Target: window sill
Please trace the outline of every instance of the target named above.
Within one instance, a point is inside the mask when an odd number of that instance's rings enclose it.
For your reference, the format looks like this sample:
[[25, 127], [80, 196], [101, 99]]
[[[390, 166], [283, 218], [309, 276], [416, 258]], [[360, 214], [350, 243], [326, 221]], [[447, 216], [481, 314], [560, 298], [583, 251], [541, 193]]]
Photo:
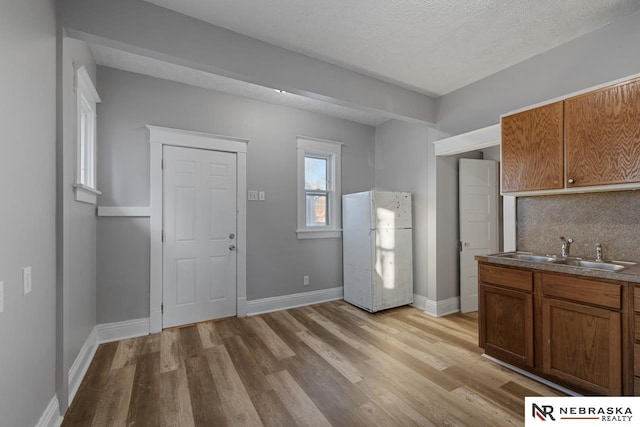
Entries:
[[297, 239], [307, 239], [330, 238], [342, 238], [342, 229], [334, 230], [329, 230], [325, 229], [321, 230], [305, 229], [300, 229], [296, 231], [297, 235]]
[[75, 200], [79, 202], [95, 205], [97, 204], [97, 196], [101, 195], [102, 193], [96, 189], [90, 187], [83, 184], [74, 183], [73, 185], [75, 194]]

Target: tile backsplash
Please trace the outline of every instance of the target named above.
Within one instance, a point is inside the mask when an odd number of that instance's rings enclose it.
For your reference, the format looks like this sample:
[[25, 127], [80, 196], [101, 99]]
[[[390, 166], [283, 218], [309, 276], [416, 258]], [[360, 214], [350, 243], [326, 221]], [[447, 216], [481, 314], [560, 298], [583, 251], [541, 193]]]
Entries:
[[597, 242], [602, 244], [605, 259], [640, 261], [640, 191], [622, 191], [616, 192], [590, 193], [548, 196], [522, 197], [517, 198], [517, 250], [548, 254], [560, 254], [561, 250], [560, 236], [575, 239], [571, 246], [571, 255], [595, 258]]

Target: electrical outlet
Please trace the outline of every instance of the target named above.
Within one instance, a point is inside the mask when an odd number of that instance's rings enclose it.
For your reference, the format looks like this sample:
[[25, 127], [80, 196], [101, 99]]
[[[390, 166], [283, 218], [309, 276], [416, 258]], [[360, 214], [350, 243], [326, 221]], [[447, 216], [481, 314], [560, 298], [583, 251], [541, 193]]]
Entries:
[[4, 282], [2, 281], [0, 281], [0, 312], [1, 314], [4, 310]]
[[303, 278], [303, 284], [304, 286], [308, 286], [309, 284], [309, 276], [307, 275], [306, 274]]
[[258, 192], [254, 190], [250, 190], [249, 192], [248, 190], [248, 200], [251, 201], [257, 201], [258, 199]]
[[30, 293], [32, 289], [32, 273], [31, 266], [30, 266], [23, 268], [23, 285], [24, 295], [26, 295]]
[[266, 200], [266, 196], [265, 191], [260, 191], [259, 194], [259, 199], [260, 201], [264, 201]]

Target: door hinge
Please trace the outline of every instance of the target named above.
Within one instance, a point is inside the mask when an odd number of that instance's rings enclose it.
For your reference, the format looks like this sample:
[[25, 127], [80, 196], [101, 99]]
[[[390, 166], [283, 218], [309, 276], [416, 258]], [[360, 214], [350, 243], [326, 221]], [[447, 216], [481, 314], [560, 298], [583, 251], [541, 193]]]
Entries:
[[165, 235], [164, 234], [164, 230], [161, 230], [161, 242], [164, 242]]
[[164, 309], [164, 305], [165, 304], [161, 303], [161, 313], [163, 313]]
[[459, 252], [462, 252], [462, 241], [458, 241], [458, 246]]
[[164, 159], [161, 159], [161, 170], [164, 170], [165, 166], [165, 164]]

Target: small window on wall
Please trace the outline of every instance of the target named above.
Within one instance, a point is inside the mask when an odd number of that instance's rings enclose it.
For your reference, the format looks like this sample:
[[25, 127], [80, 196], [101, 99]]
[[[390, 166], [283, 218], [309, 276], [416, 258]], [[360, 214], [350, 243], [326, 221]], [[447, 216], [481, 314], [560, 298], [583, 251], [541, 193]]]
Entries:
[[298, 137], [298, 224], [297, 235], [299, 239], [314, 238], [332, 238], [341, 236], [341, 223], [340, 219], [341, 205], [340, 180], [341, 162], [341, 143], [302, 137]]
[[75, 87], [77, 99], [76, 122], [77, 129], [76, 136], [76, 174], [74, 186], [75, 192], [75, 199], [80, 202], [96, 204], [97, 196], [101, 194], [97, 189], [96, 178], [96, 106], [101, 100], [84, 66], [75, 71]]

